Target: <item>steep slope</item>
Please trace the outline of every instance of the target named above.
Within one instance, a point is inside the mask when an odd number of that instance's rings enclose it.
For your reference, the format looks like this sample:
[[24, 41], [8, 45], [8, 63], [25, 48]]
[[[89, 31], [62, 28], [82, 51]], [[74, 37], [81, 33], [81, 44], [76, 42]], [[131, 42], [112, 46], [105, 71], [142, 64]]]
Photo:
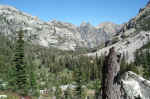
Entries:
[[79, 30], [81, 34], [81, 38], [86, 41], [86, 42], [90, 48], [96, 47], [98, 45], [104, 45], [104, 43], [110, 40], [111, 40], [114, 35], [115, 34], [119, 31], [121, 30], [121, 25], [119, 25], [107, 22], [106, 23], [102, 23], [101, 25], [95, 27], [93, 26], [89, 23], [83, 22], [78, 29]]
[[16, 32], [17, 31], [21, 29], [27, 30], [26, 33], [26, 39], [31, 41], [36, 44], [40, 44], [40, 45], [48, 47], [50, 46], [59, 47], [67, 50], [68, 49], [74, 49], [73, 47], [77, 45], [77, 44], [83, 46], [84, 46], [83, 42], [78, 31], [76, 31], [76, 27], [75, 26], [71, 24], [58, 22], [54, 21], [50, 22], [46, 22], [42, 21], [37, 18], [22, 12], [14, 8], [13, 7], [0, 5], [0, 32], [11, 37], [14, 37]]
[[16, 34], [16, 31], [22, 29], [26, 30], [25, 36], [27, 41], [31, 41], [34, 44], [38, 44], [47, 47], [55, 47], [64, 50], [74, 50], [77, 48], [91, 48], [96, 47], [103, 44], [107, 41], [111, 39], [112, 35], [111, 33], [114, 32], [114, 28], [116, 28], [116, 26], [108, 26], [113, 30], [109, 30], [110, 33], [107, 33], [108, 32], [107, 29], [102, 29], [105, 27], [97, 28], [93, 26], [88, 23], [82, 24], [78, 27], [72, 24], [53, 20], [49, 22], [45, 22], [39, 19], [38, 17], [32, 16], [17, 9], [13, 7], [4, 5], [0, 5], [0, 33], [1, 33], [8, 36], [9, 38], [13, 40]]
[[95, 27], [98, 29], [103, 29], [104, 32], [114, 35], [120, 31], [123, 25], [122, 24], [120, 25], [110, 22], [104, 22]]
[[150, 4], [148, 1], [148, 5], [147, 3], [146, 7], [139, 11], [139, 13], [136, 17], [132, 19], [122, 27], [121, 32], [117, 33], [115, 37], [113, 37], [111, 42], [113, 43], [108, 46], [103, 48], [93, 53], [90, 53], [87, 55], [91, 56], [95, 56], [96, 54], [100, 56], [101, 55], [107, 52], [108, 52], [109, 48], [113, 47], [112, 46], [116, 48], [116, 50], [120, 52], [120, 53], [124, 53], [128, 58], [128, 62], [133, 61], [134, 59], [134, 52], [138, 49], [139, 49], [144, 45], [148, 43], [150, 39], [150, 22], [149, 24], [150, 18]]
[[103, 29], [97, 29], [89, 23], [87, 23], [83, 22], [78, 29], [80, 31], [82, 39], [86, 41], [87, 45], [91, 48], [95, 47], [96, 45], [100, 45], [104, 43], [109, 39], [110, 39], [109, 35], [108, 35], [103, 31], [101, 30]]

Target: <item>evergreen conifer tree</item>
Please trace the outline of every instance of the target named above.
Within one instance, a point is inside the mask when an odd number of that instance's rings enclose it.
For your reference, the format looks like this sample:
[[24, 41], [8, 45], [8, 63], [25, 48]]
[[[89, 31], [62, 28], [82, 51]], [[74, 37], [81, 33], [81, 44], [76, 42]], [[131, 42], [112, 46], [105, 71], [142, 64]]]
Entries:
[[27, 70], [26, 72], [27, 68], [24, 61], [24, 31], [19, 31], [18, 34], [18, 36], [16, 44], [15, 56], [14, 60], [15, 70], [15, 82], [17, 90], [18, 93], [22, 96], [26, 96], [28, 93], [28, 85], [29, 87], [28, 79]]
[[39, 96], [38, 87], [36, 79], [36, 76], [33, 70], [31, 73], [30, 71], [30, 88], [32, 92], [33, 97], [34, 96], [38, 96], [37, 97]]
[[75, 72], [75, 76], [76, 86], [75, 93], [78, 98], [79, 99], [83, 98], [82, 97], [82, 76], [80, 67], [76, 68]]
[[59, 85], [57, 83], [55, 93], [56, 99], [60, 99], [62, 95], [62, 91]]

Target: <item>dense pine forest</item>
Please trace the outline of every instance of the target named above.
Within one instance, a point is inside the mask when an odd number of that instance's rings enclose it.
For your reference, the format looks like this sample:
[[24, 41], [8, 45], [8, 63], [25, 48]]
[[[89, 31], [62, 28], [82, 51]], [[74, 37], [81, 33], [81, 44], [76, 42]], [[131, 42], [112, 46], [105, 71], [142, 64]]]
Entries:
[[50, 22], [46, 22], [22, 12], [12, 7], [0, 5], [0, 99], [3, 97], [9, 99], [149, 99], [150, 95], [150, 32], [150, 0], [145, 8], [141, 8], [137, 16], [133, 18], [126, 23], [119, 25], [107, 22], [97, 27], [93, 26], [89, 23], [82, 23], [79, 27], [72, 24], [54, 20]]
[[[57, 49], [51, 48], [46, 48], [39, 46], [34, 45], [30, 45], [29, 43], [24, 41], [23, 36], [24, 31], [19, 31], [16, 40], [12, 41], [7, 37], [1, 34], [0, 37], [0, 78], [1, 83], [5, 83], [7, 86], [0, 86], [0, 91], [8, 91], [17, 93], [21, 95], [29, 95], [37, 98], [40, 94], [40, 90], [47, 89], [50, 93], [47, 95], [54, 95], [58, 99], [71, 99], [78, 98], [84, 99], [87, 95], [86, 90], [94, 90], [94, 98], [98, 94], [101, 88], [102, 74], [102, 68], [104, 60], [104, 56], [98, 57], [89, 57], [81, 54], [86, 52], [82, 50], [77, 52], [71, 51], [62, 51]], [[125, 62], [128, 55], [122, 55], [120, 66], [121, 68], [120, 73], [123, 73], [127, 71], [132, 71], [142, 76], [148, 80], [150, 76], [149, 68], [150, 60], [150, 53], [149, 49], [150, 47], [150, 43], [145, 45], [140, 49], [135, 52], [135, 61], [130, 63]], [[64, 85], [71, 85], [78, 86], [72, 91], [70, 87], [64, 92], [59, 88]], [[55, 91], [51, 88], [56, 88]]]

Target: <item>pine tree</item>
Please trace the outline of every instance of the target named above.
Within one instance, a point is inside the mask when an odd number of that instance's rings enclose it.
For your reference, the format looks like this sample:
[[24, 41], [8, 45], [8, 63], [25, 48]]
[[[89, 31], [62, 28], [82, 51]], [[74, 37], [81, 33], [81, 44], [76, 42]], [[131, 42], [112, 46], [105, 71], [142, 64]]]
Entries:
[[19, 31], [18, 34], [18, 36], [16, 44], [15, 56], [14, 60], [15, 70], [15, 82], [17, 90], [18, 93], [22, 96], [26, 96], [28, 92], [28, 85], [29, 87], [28, 82], [28, 77], [26, 69], [27, 68], [24, 61], [24, 33], [23, 35], [24, 31]]
[[29, 76], [29, 83], [30, 95], [38, 97], [39, 95], [39, 86], [37, 82], [38, 77], [37, 79], [38, 76], [36, 72], [37, 70], [37, 66], [33, 58], [31, 57], [33, 56], [30, 56], [25, 58], [26, 61], [25, 62], [27, 65], [27, 69]]
[[75, 93], [78, 98], [79, 99], [83, 98], [82, 97], [82, 80], [81, 76], [82, 78], [81, 74], [82, 76], [81, 72], [81, 68], [79, 67], [77, 68], [76, 68], [75, 72], [75, 76], [76, 86]]
[[144, 66], [144, 76], [146, 79], [150, 79], [150, 71], [149, 73], [150, 69], [150, 50], [146, 50], [144, 57], [145, 55], [145, 59], [143, 60], [145, 60], [143, 66], [144, 64], [143, 68]]
[[30, 88], [32, 92], [33, 97], [34, 96], [38, 96], [37, 97], [39, 96], [38, 87], [36, 79], [36, 76], [33, 70], [30, 74]]
[[59, 85], [57, 83], [55, 93], [56, 99], [60, 99], [62, 95], [62, 91]]

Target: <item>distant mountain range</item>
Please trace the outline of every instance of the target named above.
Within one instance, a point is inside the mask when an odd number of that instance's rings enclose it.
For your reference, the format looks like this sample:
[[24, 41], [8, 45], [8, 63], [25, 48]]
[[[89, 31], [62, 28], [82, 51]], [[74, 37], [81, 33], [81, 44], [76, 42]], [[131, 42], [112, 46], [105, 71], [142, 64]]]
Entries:
[[52, 47], [51, 46], [64, 50], [74, 50], [78, 48], [91, 48], [99, 46], [105, 43], [106, 41], [111, 40], [112, 36], [116, 33], [121, 30], [122, 25], [118, 25], [110, 22], [105, 22], [96, 27], [93, 26], [89, 23], [83, 22], [79, 27], [74, 25], [70, 23], [60, 22], [62, 21], [53, 20], [49, 22], [45, 22], [39, 19], [38, 17], [32, 16], [17, 9], [13, 7], [4, 5], [0, 5], [0, 32], [11, 37], [14, 37], [16, 33], [19, 29], [23, 29], [26, 30], [26, 39], [31, 41], [32, 43], [37, 44], [48, 47]]
[[115, 47], [118, 52], [123, 53], [127, 56], [127, 59], [129, 62], [134, 60], [134, 55], [135, 51], [139, 49], [145, 45], [146, 44], [150, 42], [150, 0], [145, 7], [140, 9], [138, 15], [133, 18], [128, 22], [124, 24], [123, 25], [121, 30], [116, 35], [112, 37], [112, 40], [110, 44], [109, 45], [97, 50], [96, 52], [91, 53], [87, 54], [90, 56], [94, 56], [96, 55], [100, 56], [108, 51], [111, 47]]
[[46, 47], [54, 47], [63, 50], [74, 50], [82, 48], [90, 49], [92, 48], [96, 48], [95, 52], [89, 53], [86, 55], [92, 56], [99, 55], [103, 54], [108, 51], [110, 47], [114, 46], [119, 52], [127, 54], [130, 56], [129, 60], [133, 60], [133, 53], [138, 49], [139, 49], [145, 44], [149, 42], [150, 32], [150, 3], [149, 1], [145, 8], [141, 8], [139, 11], [138, 15], [132, 19], [128, 22], [120, 25], [112, 23], [113, 22], [106, 22], [102, 23], [96, 27], [91, 25], [90, 23], [83, 22], [80, 26], [72, 25], [74, 24], [54, 20], [47, 22], [41, 21], [38, 17], [32, 16], [17, 9], [13, 7], [4, 5], [0, 5], [0, 34], [8, 36], [9, 39], [14, 40], [16, 37], [16, 32], [20, 30], [25, 30], [25, 40], [34, 44], [40, 45]]

